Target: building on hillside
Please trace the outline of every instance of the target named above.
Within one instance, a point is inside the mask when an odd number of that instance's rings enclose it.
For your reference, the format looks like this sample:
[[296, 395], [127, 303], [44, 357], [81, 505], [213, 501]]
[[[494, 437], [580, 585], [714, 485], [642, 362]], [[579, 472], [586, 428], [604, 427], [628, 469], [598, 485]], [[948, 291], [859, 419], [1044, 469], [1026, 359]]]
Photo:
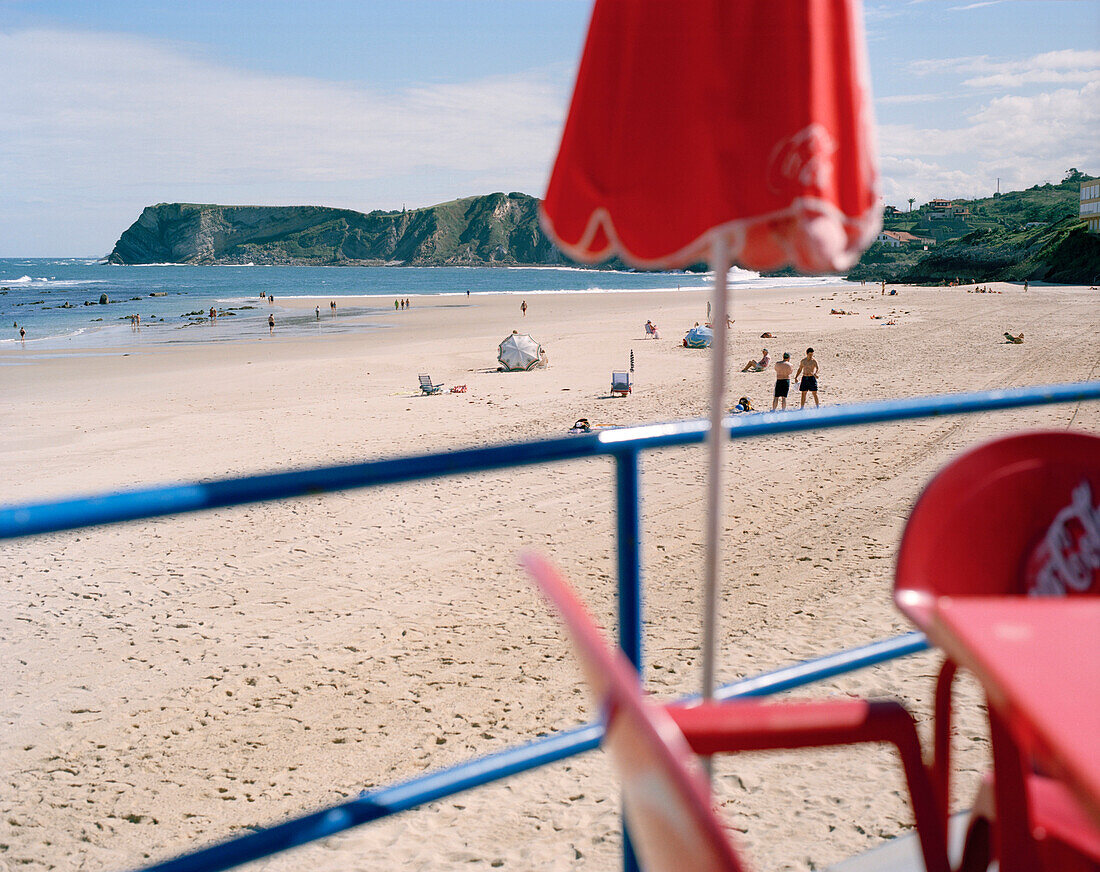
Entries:
[[920, 237], [905, 231], [882, 231], [877, 237], [877, 241], [891, 247], [901, 247], [907, 245], [921, 245], [926, 246], [935, 244], [935, 239]]
[[1095, 179], [1081, 184], [1079, 214], [1080, 218], [1087, 223], [1088, 232], [1100, 232], [1100, 181]]
[[956, 217], [969, 217], [970, 213], [969, 207], [964, 205], [952, 205], [950, 210], [952, 215]]
[[934, 198], [922, 207], [922, 211], [928, 220], [937, 220], [951, 217], [953, 206], [953, 202], [942, 198]]
[[883, 214], [886, 216], [890, 216], [899, 214], [899, 211], [897, 207], [890, 205], [884, 206]]

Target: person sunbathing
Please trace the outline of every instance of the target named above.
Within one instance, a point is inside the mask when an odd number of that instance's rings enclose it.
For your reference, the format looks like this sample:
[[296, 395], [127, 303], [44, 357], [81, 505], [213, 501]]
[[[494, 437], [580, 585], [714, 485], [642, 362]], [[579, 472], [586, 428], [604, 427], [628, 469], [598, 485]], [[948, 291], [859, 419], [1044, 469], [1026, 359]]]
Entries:
[[1024, 334], [1021, 332], [1018, 336], [1014, 336], [1006, 331], [1004, 334], [1006, 342], [1014, 344], [1022, 344], [1024, 341]]
[[647, 338], [659, 339], [660, 338], [658, 330], [655, 324], [654, 324], [648, 319], [645, 326], [645, 330]]
[[755, 360], [749, 360], [741, 372], [760, 372], [765, 370], [770, 364], [770, 359], [768, 354], [768, 350], [764, 347], [762, 356], [759, 361]]

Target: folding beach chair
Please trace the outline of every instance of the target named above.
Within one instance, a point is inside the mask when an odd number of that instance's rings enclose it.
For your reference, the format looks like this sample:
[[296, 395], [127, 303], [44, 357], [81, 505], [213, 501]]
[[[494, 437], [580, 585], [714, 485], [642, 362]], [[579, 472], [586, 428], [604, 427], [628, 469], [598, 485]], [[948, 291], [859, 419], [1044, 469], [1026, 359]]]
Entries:
[[[1073, 553], [1082, 546], [1096, 549], [1095, 504], [1100, 501], [1100, 439], [1084, 434], [1061, 432], [1016, 435], [991, 442], [956, 459], [933, 478], [914, 506], [901, 541], [895, 580], [895, 602], [919, 629], [928, 631], [938, 597], [1100, 595], [1100, 568]], [[985, 870], [993, 856], [1008, 852], [1033, 858], [1045, 870], [1100, 869], [1100, 834], [1062, 783], [1037, 773], [1008, 746], [998, 715], [990, 710], [996, 779], [987, 779], [975, 801], [960, 868]], [[943, 665], [936, 683], [933, 778], [942, 814], [948, 814], [951, 711], [951, 686], [957, 667], [949, 658]]]
[[619, 395], [624, 397], [632, 392], [632, 382], [629, 373], [621, 372], [613, 372], [610, 393], [613, 396]]
[[444, 386], [442, 383], [437, 385], [432, 383], [432, 379], [429, 375], [419, 374], [419, 382], [420, 388], [423, 394], [428, 395], [436, 394], [442, 391]]
[[694, 753], [709, 755], [722, 752], [837, 745], [861, 742], [891, 742], [899, 749], [910, 790], [925, 862], [928, 872], [948, 872], [944, 833], [931, 785], [921, 762], [920, 747], [912, 719], [901, 705], [892, 701], [871, 702], [854, 700], [768, 704], [751, 701], [703, 704], [693, 708], [663, 707], [647, 702], [635, 671], [621, 650], [607, 648], [600, 631], [565, 581], [547, 561], [530, 554], [522, 560], [547, 599], [557, 608], [570, 634], [586, 677], [600, 704], [606, 727], [603, 745], [609, 751], [623, 782], [624, 809], [630, 836], [643, 869], [653, 872], [737, 872], [744, 868], [731, 841], [710, 804], [707, 787]]

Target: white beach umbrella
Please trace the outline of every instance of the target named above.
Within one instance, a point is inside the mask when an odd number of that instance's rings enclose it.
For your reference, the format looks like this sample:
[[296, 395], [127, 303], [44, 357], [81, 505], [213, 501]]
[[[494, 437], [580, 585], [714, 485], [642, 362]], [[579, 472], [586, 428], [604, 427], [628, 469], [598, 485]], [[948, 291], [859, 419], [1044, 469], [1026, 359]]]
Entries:
[[539, 364], [543, 349], [529, 334], [521, 334], [514, 332], [500, 343], [498, 350], [498, 359], [506, 371], [525, 371], [531, 369]]

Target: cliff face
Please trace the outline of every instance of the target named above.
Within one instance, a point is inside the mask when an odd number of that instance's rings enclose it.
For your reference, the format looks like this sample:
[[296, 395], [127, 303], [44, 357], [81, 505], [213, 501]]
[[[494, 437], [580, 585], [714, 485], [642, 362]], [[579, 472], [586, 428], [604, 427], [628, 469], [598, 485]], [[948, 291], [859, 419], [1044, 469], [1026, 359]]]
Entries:
[[[361, 213], [356, 211], [312, 206], [283, 207], [164, 204], [147, 207], [116, 244], [108, 260], [118, 264], [176, 263], [195, 264], [369, 265], [393, 262], [415, 265], [571, 264], [543, 233], [537, 219], [538, 199], [521, 193], [494, 193], [410, 211]], [[975, 282], [1035, 280], [1095, 284], [1100, 276], [1100, 235], [1087, 233], [1077, 218], [1079, 181], [1071, 180], [981, 200], [955, 202], [967, 207], [967, 218], [936, 220], [924, 210], [886, 216], [886, 227], [937, 239], [928, 252], [917, 246], [893, 249], [877, 243], [866, 252], [847, 278], [936, 284], [959, 277]], [[616, 258], [603, 265], [615, 269], [625, 266]]]
[[326, 265], [373, 264], [396, 261], [419, 265], [553, 264], [566, 262], [537, 224], [538, 199], [521, 193], [497, 194], [463, 199], [412, 211], [361, 213], [349, 210], [310, 206], [282, 207], [163, 204], [147, 207], [136, 222], [119, 238], [108, 260], [117, 264], [178, 263], [197, 264], [226, 264], [237, 263]]

